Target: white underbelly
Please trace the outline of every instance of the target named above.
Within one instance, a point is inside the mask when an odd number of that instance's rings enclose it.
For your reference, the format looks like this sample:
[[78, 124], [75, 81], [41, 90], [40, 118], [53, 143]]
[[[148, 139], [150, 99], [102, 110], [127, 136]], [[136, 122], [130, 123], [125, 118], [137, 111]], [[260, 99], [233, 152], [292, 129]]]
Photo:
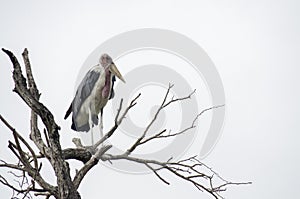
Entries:
[[[81, 107], [79, 112], [76, 118], [75, 117], [76, 123], [76, 125], [81, 126], [87, 124], [89, 124], [89, 112], [91, 112], [91, 115], [99, 115], [101, 109], [106, 105], [108, 101], [108, 97], [106, 98], [105, 99], [102, 95], [102, 90], [104, 86], [105, 82], [105, 78], [100, 78], [99, 77], [98, 83], [97, 81], [96, 85], [89, 96], [84, 102]], [[109, 94], [108, 96], [110, 96], [110, 93]], [[110, 88], [109, 93], [110, 91], [111, 89]]]

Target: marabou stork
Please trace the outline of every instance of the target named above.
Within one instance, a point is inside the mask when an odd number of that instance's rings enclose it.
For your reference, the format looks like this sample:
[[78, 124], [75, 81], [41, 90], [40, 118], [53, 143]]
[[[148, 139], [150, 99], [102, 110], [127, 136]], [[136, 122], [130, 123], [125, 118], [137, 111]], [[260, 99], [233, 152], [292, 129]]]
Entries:
[[107, 54], [103, 54], [100, 58], [99, 62], [100, 63], [90, 69], [85, 76], [78, 87], [74, 98], [72, 102], [65, 115], [64, 119], [67, 119], [72, 111], [72, 123], [71, 128], [76, 131], [82, 131], [87, 132], [91, 130], [92, 145], [93, 143], [93, 133], [92, 129], [94, 125], [98, 125], [99, 121], [98, 116], [100, 112], [100, 133], [103, 137], [103, 109], [106, 104], [108, 100], [114, 97], [114, 92], [113, 87], [116, 76], [125, 83], [124, 79], [114, 63], [111, 57]]

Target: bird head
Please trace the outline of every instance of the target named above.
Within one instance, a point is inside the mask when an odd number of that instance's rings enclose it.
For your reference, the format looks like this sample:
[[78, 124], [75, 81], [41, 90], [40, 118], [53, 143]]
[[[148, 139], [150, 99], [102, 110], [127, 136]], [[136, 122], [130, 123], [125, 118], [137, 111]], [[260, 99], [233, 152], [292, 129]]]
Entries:
[[101, 56], [99, 61], [102, 67], [106, 68], [112, 63], [113, 63], [112, 59], [109, 55], [105, 53], [106, 54], [102, 54], [102, 56]]
[[114, 63], [111, 57], [107, 54], [103, 54], [100, 58], [100, 60], [99, 60], [102, 67], [104, 67], [104, 68], [109, 70], [110, 72], [116, 76], [122, 81], [125, 83], [125, 81], [123, 77]]

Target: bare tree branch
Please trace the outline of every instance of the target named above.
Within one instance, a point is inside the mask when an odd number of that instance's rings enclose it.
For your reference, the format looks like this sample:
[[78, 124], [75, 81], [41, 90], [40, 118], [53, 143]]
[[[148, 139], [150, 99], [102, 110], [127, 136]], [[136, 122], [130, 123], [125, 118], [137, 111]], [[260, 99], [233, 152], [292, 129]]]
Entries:
[[174, 99], [174, 97], [173, 96], [171, 100], [167, 101], [167, 99], [170, 93], [171, 88], [175, 85], [169, 84], [168, 88], [161, 104], [158, 108], [153, 118], [149, 123], [142, 134], [135, 142], [127, 151], [126, 154], [128, 154], [128, 155], [134, 151], [137, 147], [150, 141], [154, 139], [163, 138], [165, 138], [177, 136], [184, 133], [193, 128], [195, 128], [195, 123], [199, 116], [203, 114], [205, 112], [212, 109], [220, 107], [224, 105], [219, 106], [215, 106], [204, 110], [199, 114], [197, 115], [190, 126], [184, 129], [179, 132], [171, 134], [171, 132], [170, 131], [168, 135], [164, 135], [162, 134], [166, 132], [166, 129], [165, 129], [150, 137], [146, 138], [147, 132], [148, 132], [150, 128], [156, 120], [158, 116], [161, 111], [162, 110], [173, 103], [180, 101], [183, 101], [187, 99], [190, 99], [193, 94], [194, 94], [196, 90], [194, 90], [188, 95], [187, 96]]
[[126, 116], [129, 110], [136, 105], [136, 100], [141, 96], [140, 92], [130, 103], [123, 113], [119, 119], [119, 116], [122, 109], [123, 99], [121, 99], [119, 107], [117, 111], [117, 113], [115, 119], [115, 123], [113, 127], [97, 142], [91, 147], [96, 148], [111, 136], [122, 122], [123, 120]]
[[78, 189], [79, 186], [82, 180], [89, 170], [93, 167], [98, 163], [101, 156], [112, 147], [111, 145], [107, 145], [102, 147], [97, 151], [95, 155], [93, 155], [91, 159], [77, 172], [74, 178], [73, 182], [76, 189]]
[[[8, 50], [2, 49], [9, 57], [13, 65], [13, 78], [15, 87], [13, 91], [17, 93], [29, 107], [31, 112], [30, 125], [30, 138], [39, 151], [35, 152], [33, 148], [29, 142], [19, 133], [15, 129], [0, 113], [0, 120], [12, 133], [14, 139], [9, 141], [8, 147], [17, 159], [18, 163], [8, 163], [0, 159], [0, 168], [10, 169], [10, 173], [18, 180], [15, 180], [19, 187], [8, 181], [4, 176], [0, 175], [0, 183], [13, 191], [13, 196], [20, 194], [25, 198], [31, 198], [31, 192], [36, 196], [43, 196], [46, 198], [53, 196], [58, 199], [81, 199], [78, 189], [83, 179], [93, 167], [97, 165], [100, 160], [111, 162], [120, 160], [124, 160], [143, 165], [155, 174], [159, 180], [166, 184], [170, 184], [169, 180], [160, 171], [167, 171], [181, 179], [192, 184], [199, 190], [208, 193], [215, 198], [222, 198], [221, 193], [225, 191], [228, 186], [235, 185], [249, 184], [252, 182], [240, 183], [228, 181], [223, 178], [211, 168], [201, 162], [194, 156], [179, 161], [175, 161], [171, 158], [165, 161], [161, 161], [153, 159], [146, 159], [134, 157], [132, 153], [136, 148], [153, 140], [160, 140], [181, 135], [194, 128], [199, 117], [204, 113], [210, 110], [224, 106], [225, 105], [213, 106], [202, 111], [191, 121], [191, 125], [177, 132], [172, 133], [171, 130], [163, 129], [151, 136], [147, 135], [163, 109], [176, 102], [187, 100], [195, 93], [195, 90], [186, 96], [177, 98], [172, 97], [168, 101], [171, 89], [174, 85], [170, 84], [163, 99], [161, 104], [139, 138], [122, 154], [112, 154], [108, 152], [112, 145], [103, 145], [103, 143], [111, 137], [119, 127], [131, 108], [135, 106], [141, 94], [137, 95], [122, 112], [123, 104], [123, 99], [121, 99], [117, 113], [114, 119], [114, 124], [108, 132], [92, 146], [83, 146], [79, 138], [72, 138], [76, 148], [61, 149], [59, 132], [60, 128], [57, 124], [53, 115], [47, 107], [39, 101], [40, 93], [34, 79], [27, 49], [22, 53], [26, 74], [26, 79], [22, 72], [21, 66], [13, 53]], [[49, 162], [54, 171], [56, 179], [56, 186], [52, 185], [45, 180], [41, 174], [42, 164], [40, 159], [44, 159]], [[67, 160], [77, 160], [83, 163], [82, 167], [77, 171], [73, 179], [71, 178], [69, 165]], [[41, 119], [45, 127], [42, 135], [38, 125], [38, 119]], [[215, 179], [221, 182], [216, 184]]]
[[[202, 110], [195, 118], [190, 126], [176, 133], [171, 133], [171, 131], [169, 131], [169, 134], [165, 135], [162, 134], [166, 132], [166, 129], [163, 130], [156, 134], [141, 141], [140, 142], [138, 145], [141, 145], [146, 143], [154, 139], [162, 138], [166, 138], [173, 137], [183, 134], [188, 131], [196, 127], [195, 124], [195, 123], [200, 116], [204, 113], [210, 110], [222, 107], [225, 105], [218, 105], [220, 106], [215, 106]], [[176, 101], [181, 100], [182, 100], [190, 98], [190, 94], [189, 96], [184, 98], [180, 98], [176, 99]], [[170, 100], [174, 102], [175, 102], [175, 100]], [[169, 102], [168, 104], [170, 104]]]
[[44, 152], [46, 157], [47, 157], [53, 168], [57, 177], [58, 191], [53, 194], [58, 194], [57, 198], [58, 197], [63, 198], [69, 198], [72, 193], [74, 198], [80, 198], [80, 197], [72, 182], [70, 174], [70, 170], [68, 165], [63, 158], [62, 151], [59, 139], [59, 135], [58, 131], [60, 128], [56, 123], [52, 114], [43, 104], [38, 101], [38, 91], [32, 75], [30, 63], [28, 59], [28, 53], [26, 49], [24, 51], [23, 56], [26, 67], [26, 71], [30, 87], [28, 90], [26, 80], [22, 73], [21, 67], [17, 59], [13, 54], [13, 53], [5, 49], [1, 49], [9, 56], [14, 68], [13, 73], [13, 77], [15, 84], [14, 90], [24, 101], [42, 120], [47, 130], [49, 141], [51, 147], [47, 148], [45, 144], [42, 140], [39, 132], [37, 127], [35, 115], [32, 113], [31, 123], [31, 127], [34, 133], [34, 135], [30, 137], [33, 139], [38, 139], [34, 142], [43, 154]]
[[[251, 184], [251, 182], [246, 182], [238, 183], [234, 182], [226, 181], [218, 175], [210, 167], [211, 174], [206, 174], [199, 169], [208, 168], [204, 164], [197, 160], [195, 156], [181, 161], [173, 162], [168, 161], [164, 162], [155, 160], [144, 159], [135, 157], [128, 156], [127, 154], [117, 155], [108, 154], [104, 154], [101, 158], [103, 161], [126, 160], [136, 163], [144, 164], [147, 167], [162, 181], [167, 184], [171, 184], [167, 180], [158, 173], [159, 170], [167, 170], [175, 175], [180, 178], [191, 183], [198, 189], [202, 191], [205, 191], [211, 195], [216, 198], [223, 198], [219, 193], [225, 191], [222, 187], [226, 187], [229, 185], [240, 185]], [[223, 182], [219, 185], [214, 186], [213, 181], [214, 175]], [[206, 186], [200, 183], [199, 179], [206, 180]], [[155, 169], [149, 165], [153, 165], [159, 167]], [[193, 163], [194, 160], [198, 163]], [[187, 162], [189, 163], [182, 163]]]
[[[27, 172], [40, 186], [47, 190], [51, 190], [54, 194], [55, 190], [55, 187], [46, 182], [40, 175], [38, 171], [39, 168], [36, 156], [33, 150], [32, 149], [22, 136], [21, 137], [14, 128], [0, 115], [0, 119], [13, 133], [16, 143], [15, 147], [17, 148], [18, 152], [19, 153], [15, 152], [14, 153], [19, 160], [23, 163], [23, 167], [17, 166], [19, 165], [8, 164], [2, 160], [3, 164], [0, 164], [0, 167], [5, 167], [23, 171]], [[35, 168], [33, 168], [30, 164], [29, 159], [25, 156], [25, 152], [22, 150], [19, 142], [19, 138], [24, 141], [25, 145], [28, 147], [32, 154], [34, 158]]]

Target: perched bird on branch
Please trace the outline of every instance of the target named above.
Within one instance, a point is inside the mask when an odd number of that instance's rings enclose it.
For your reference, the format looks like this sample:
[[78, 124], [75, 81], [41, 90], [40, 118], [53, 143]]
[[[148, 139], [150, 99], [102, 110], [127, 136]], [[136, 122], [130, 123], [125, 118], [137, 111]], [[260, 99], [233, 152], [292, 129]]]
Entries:
[[64, 119], [67, 119], [72, 112], [72, 123], [71, 128], [76, 131], [82, 131], [87, 132], [91, 129], [92, 141], [93, 144], [93, 133], [92, 129], [94, 125], [98, 125], [99, 121], [98, 116], [100, 112], [100, 132], [103, 137], [103, 107], [107, 104], [108, 100], [114, 97], [114, 92], [113, 87], [116, 76], [125, 83], [124, 79], [114, 63], [111, 57], [107, 54], [103, 54], [100, 58], [99, 62], [100, 63], [90, 69], [85, 76], [78, 87], [74, 98], [72, 102], [65, 115]]

